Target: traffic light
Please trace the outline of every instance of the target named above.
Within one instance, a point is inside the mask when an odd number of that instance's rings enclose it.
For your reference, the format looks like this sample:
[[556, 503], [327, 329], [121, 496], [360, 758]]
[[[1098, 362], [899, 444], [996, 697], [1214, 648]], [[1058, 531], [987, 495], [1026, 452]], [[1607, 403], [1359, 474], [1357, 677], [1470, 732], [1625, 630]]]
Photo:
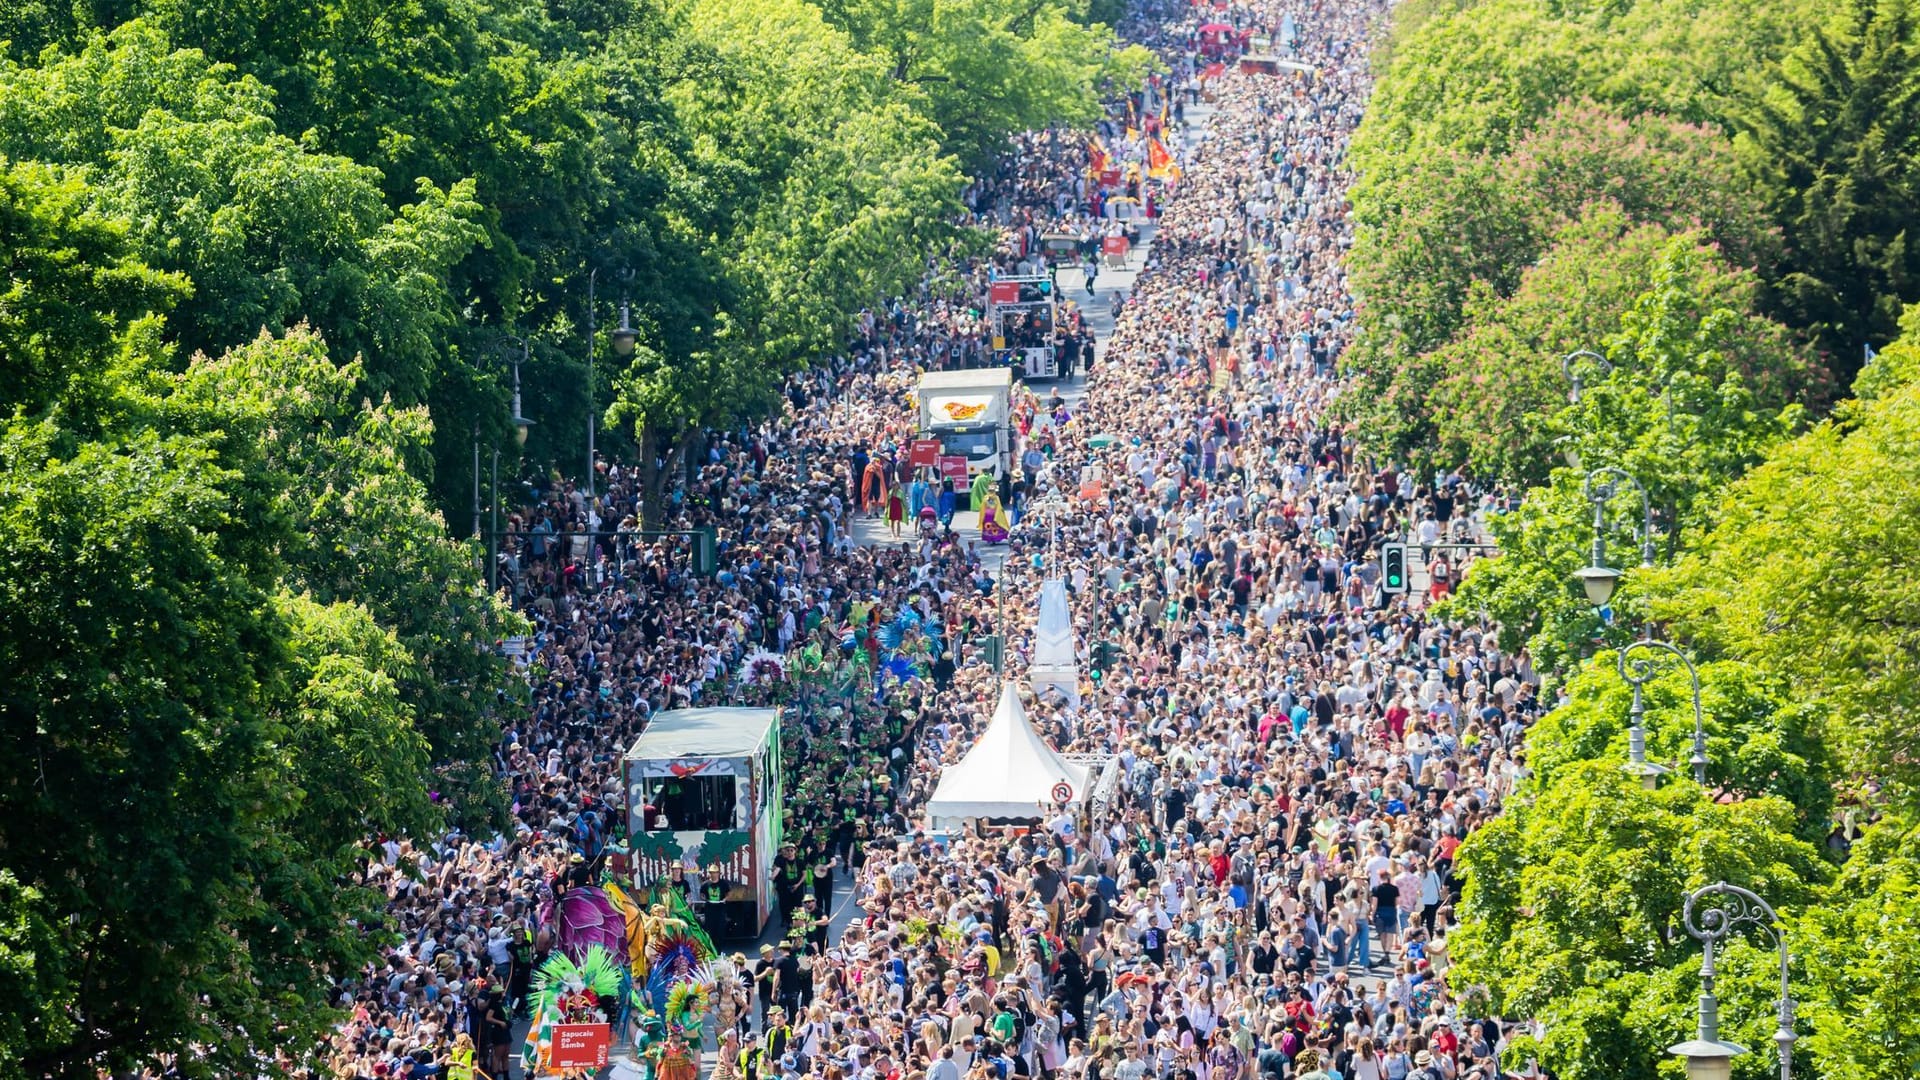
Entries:
[[1384, 593], [1393, 594], [1400, 594], [1408, 592], [1410, 587], [1406, 563], [1406, 544], [1390, 543], [1382, 546], [1382, 585]]
[[1092, 666], [1094, 670], [1103, 672], [1109, 670], [1118, 660], [1120, 649], [1118, 643], [1103, 640], [1095, 643], [1092, 652]]
[[997, 671], [1002, 670], [1003, 651], [1003, 640], [999, 634], [992, 634], [985, 637], [980, 641], [981, 659]]

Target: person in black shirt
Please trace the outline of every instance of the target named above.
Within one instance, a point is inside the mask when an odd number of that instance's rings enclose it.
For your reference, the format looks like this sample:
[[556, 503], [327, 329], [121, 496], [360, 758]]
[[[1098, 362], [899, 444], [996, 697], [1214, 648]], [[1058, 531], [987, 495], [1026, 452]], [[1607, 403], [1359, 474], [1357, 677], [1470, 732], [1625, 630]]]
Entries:
[[805, 864], [799, 857], [794, 843], [790, 841], [782, 844], [774, 862], [774, 871], [779, 904], [784, 924], [790, 925], [805, 888]]
[[1398, 926], [1398, 902], [1400, 891], [1389, 876], [1383, 876], [1382, 880], [1371, 888], [1371, 894], [1375, 905], [1374, 916], [1375, 932], [1379, 936], [1384, 951], [1390, 954], [1396, 945]]
[[758, 1001], [761, 1027], [767, 1029], [769, 1010], [777, 1004], [778, 992], [775, 984], [779, 968], [773, 945], [761, 945], [759, 958], [753, 969], [753, 984]]
[[790, 943], [779, 950], [776, 962], [778, 981], [778, 992], [779, 1008], [783, 1010], [785, 1015], [798, 1015], [804, 993], [803, 978], [795, 943]]
[[1272, 977], [1278, 964], [1279, 950], [1273, 943], [1271, 932], [1263, 931], [1252, 950], [1251, 967], [1256, 975]]
[[835, 867], [836, 863], [829, 846], [824, 846], [812, 861], [811, 878], [814, 899], [821, 913], [831, 913], [832, 903]]

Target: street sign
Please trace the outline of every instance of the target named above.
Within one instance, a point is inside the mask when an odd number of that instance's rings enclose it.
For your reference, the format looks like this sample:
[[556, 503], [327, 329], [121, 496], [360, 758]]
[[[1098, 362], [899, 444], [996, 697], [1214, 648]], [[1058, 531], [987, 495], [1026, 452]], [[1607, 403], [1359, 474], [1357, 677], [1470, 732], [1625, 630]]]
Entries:
[[1064, 779], [1052, 786], [1051, 792], [1054, 802], [1065, 803], [1072, 801], [1074, 792], [1072, 786]]
[[611, 1040], [611, 1027], [607, 1024], [560, 1024], [552, 1027], [552, 1040], [549, 1065], [554, 1070], [600, 1068], [607, 1065]]

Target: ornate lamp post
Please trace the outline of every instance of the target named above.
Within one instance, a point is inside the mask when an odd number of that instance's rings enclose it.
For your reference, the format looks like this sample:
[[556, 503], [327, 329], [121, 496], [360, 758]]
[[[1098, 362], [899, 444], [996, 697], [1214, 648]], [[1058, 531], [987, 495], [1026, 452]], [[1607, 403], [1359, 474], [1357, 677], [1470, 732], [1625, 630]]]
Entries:
[[1562, 357], [1563, 372], [1570, 383], [1569, 404], [1578, 404], [1583, 385], [1576, 362], [1584, 360], [1589, 362], [1600, 370], [1603, 377], [1612, 372], [1612, 365], [1604, 356], [1591, 350], [1581, 349], [1568, 354]]
[[1665, 767], [1647, 761], [1645, 756], [1644, 705], [1643, 686], [1654, 676], [1654, 661], [1652, 657], [1631, 658], [1634, 653], [1641, 651], [1665, 651], [1678, 658], [1686, 668], [1690, 676], [1695, 727], [1692, 753], [1690, 760], [1696, 782], [1704, 786], [1707, 761], [1699, 678], [1695, 666], [1683, 650], [1667, 642], [1644, 638], [1623, 648], [1618, 655], [1619, 674], [1632, 687], [1633, 699], [1630, 715], [1628, 772], [1641, 777], [1645, 787], [1652, 788], [1660, 775], [1668, 771]]
[[[1704, 785], [1707, 760], [1698, 673], [1690, 658], [1678, 646], [1644, 637], [1623, 649], [1618, 657], [1620, 675], [1633, 689], [1633, 702], [1630, 715], [1628, 772], [1640, 778], [1644, 786], [1652, 788], [1668, 769], [1646, 759], [1644, 721], [1644, 685], [1654, 676], [1655, 668], [1652, 656], [1632, 657], [1638, 651], [1665, 651], [1680, 659], [1690, 675], [1695, 723], [1693, 751], [1690, 760], [1696, 782]], [[1640, 531], [1642, 567], [1654, 564], [1651, 505], [1646, 489], [1633, 476], [1613, 466], [1592, 470], [1583, 481], [1583, 493], [1592, 505], [1594, 530], [1590, 565], [1574, 573], [1594, 607], [1605, 607], [1624, 573], [1607, 565], [1605, 537], [1607, 503], [1626, 485], [1639, 495], [1642, 510]]]
[[1744, 1047], [1720, 1040], [1718, 1033], [1718, 1000], [1714, 993], [1716, 946], [1741, 929], [1759, 929], [1776, 942], [1779, 954], [1780, 992], [1778, 1003], [1778, 1027], [1774, 1036], [1779, 1055], [1780, 1080], [1791, 1080], [1795, 1004], [1790, 995], [1789, 980], [1790, 954], [1775, 911], [1756, 894], [1723, 881], [1698, 889], [1686, 898], [1682, 919], [1689, 934], [1704, 944], [1696, 1038], [1669, 1047], [1669, 1052], [1683, 1059], [1689, 1080], [1729, 1080], [1732, 1058], [1748, 1052]]
[[1623, 573], [1607, 565], [1605, 540], [1606, 506], [1625, 483], [1639, 495], [1642, 507], [1641, 540], [1642, 567], [1653, 566], [1654, 553], [1650, 499], [1644, 487], [1632, 476], [1619, 468], [1607, 466], [1590, 471], [1583, 482], [1582, 492], [1592, 505], [1594, 533], [1590, 565], [1575, 572], [1573, 577], [1581, 583], [1590, 602], [1596, 607], [1605, 607]]

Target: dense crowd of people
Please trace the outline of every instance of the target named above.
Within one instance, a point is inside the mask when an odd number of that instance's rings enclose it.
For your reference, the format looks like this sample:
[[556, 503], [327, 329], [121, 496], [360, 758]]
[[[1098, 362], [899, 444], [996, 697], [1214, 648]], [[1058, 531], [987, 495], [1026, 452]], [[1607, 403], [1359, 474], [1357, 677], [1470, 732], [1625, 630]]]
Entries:
[[[339, 994], [352, 1015], [329, 1049], [338, 1077], [508, 1076], [530, 972], [553, 945], [538, 912], [557, 887], [601, 873], [625, 825], [618, 759], [657, 710], [688, 705], [777, 699], [788, 705], [786, 847], [776, 862], [784, 942], [736, 955], [714, 1075], [777, 1080], [1488, 1080], [1503, 1076], [1498, 1056], [1514, 1030], [1446, 980], [1455, 848], [1517, 784], [1537, 679], [1487, 628], [1430, 616], [1457, 571], [1434, 549], [1420, 595], [1385, 595], [1376, 560], [1383, 541], [1464, 538], [1497, 500], [1457, 476], [1416, 476], [1363, 459], [1332, 415], [1338, 356], [1353, 326], [1342, 261], [1350, 237], [1342, 159], [1369, 90], [1364, 42], [1382, 4], [1368, 0], [1266, 0], [1219, 16], [1283, 47], [1315, 75], [1212, 72], [1193, 56], [1198, 21], [1184, 5], [1142, 3], [1124, 31], [1172, 60], [1162, 135], [1183, 159], [1177, 181], [1147, 186], [1155, 224], [1145, 267], [1075, 405], [1043, 386], [1019, 393], [1017, 471], [1003, 487], [1016, 524], [1003, 561], [937, 524], [872, 546], [854, 542], [859, 518], [917, 480], [905, 463], [917, 371], [987, 363], [979, 308], [936, 288], [865, 316], [848, 354], [793, 380], [779, 419], [676, 449], [669, 520], [719, 536], [718, 573], [693, 575], [682, 542], [639, 537], [643, 476], [610, 463], [586, 485], [553, 480], [511, 524], [498, 568], [535, 627], [526, 647], [533, 707], [500, 741], [495, 766], [512, 787], [514, 832], [491, 840], [452, 835], [426, 849], [388, 841], [368, 873], [404, 943]], [[1067, 810], [1029, 830], [929, 831], [920, 808], [1023, 669], [1040, 583], [1050, 574], [1069, 582], [1085, 680], [1080, 706], [1034, 697], [1029, 715], [1062, 751], [1118, 756], [1121, 779], [1100, 821]], [[1044, 135], [1021, 141], [1003, 170], [968, 193], [976, 220], [1003, 228], [1001, 251], [937, 273], [983, 295], [991, 275], [1019, 270], [1048, 231], [1101, 235], [1083, 139]], [[743, 680], [742, 660], [765, 650], [788, 659], [781, 685]], [[828, 933], [837, 889], [850, 886], [861, 914], [841, 935]], [[987, 633], [1011, 641], [1004, 674], [982, 660]], [[1092, 670], [1098, 642], [1116, 644], [1120, 662]]]

